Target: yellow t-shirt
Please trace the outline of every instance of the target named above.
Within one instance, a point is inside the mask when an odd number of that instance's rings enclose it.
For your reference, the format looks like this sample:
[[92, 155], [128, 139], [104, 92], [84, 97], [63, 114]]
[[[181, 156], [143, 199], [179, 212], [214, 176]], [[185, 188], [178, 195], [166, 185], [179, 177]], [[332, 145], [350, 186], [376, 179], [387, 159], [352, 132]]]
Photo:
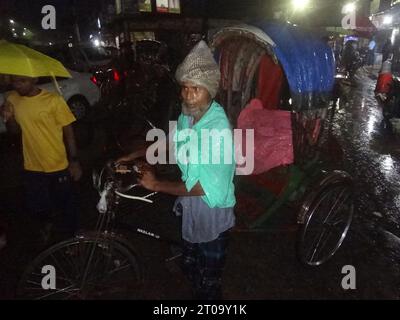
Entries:
[[29, 171], [48, 172], [54, 172], [66, 169], [68, 165], [66, 150], [63, 139], [63, 127], [68, 125], [76, 120], [63, 98], [57, 94], [42, 90], [41, 93], [33, 97], [25, 97], [21, 96], [15, 91], [10, 92], [6, 99], [11, 104], [14, 109], [15, 118], [22, 130], [23, 153], [24, 159], [24, 168]]

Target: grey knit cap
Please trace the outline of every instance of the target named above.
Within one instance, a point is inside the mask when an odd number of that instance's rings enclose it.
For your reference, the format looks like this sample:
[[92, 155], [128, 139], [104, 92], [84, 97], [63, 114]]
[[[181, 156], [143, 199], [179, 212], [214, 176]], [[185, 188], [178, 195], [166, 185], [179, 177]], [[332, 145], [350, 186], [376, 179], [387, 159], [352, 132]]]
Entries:
[[218, 91], [221, 76], [218, 64], [216, 62], [208, 45], [202, 40], [191, 50], [184, 60], [178, 67], [175, 75], [178, 82], [181, 83], [187, 81], [191, 82], [199, 86], [206, 88], [210, 94], [211, 98], [215, 98]]

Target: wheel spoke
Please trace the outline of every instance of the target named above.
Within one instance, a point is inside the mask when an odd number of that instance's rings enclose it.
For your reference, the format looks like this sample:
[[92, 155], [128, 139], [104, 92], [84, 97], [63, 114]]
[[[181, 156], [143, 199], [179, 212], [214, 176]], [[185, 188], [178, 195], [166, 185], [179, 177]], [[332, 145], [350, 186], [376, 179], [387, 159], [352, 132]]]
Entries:
[[346, 234], [349, 225], [351, 221], [352, 210], [348, 203], [351, 195], [348, 187], [339, 185], [326, 190], [326, 192], [316, 196], [313, 201], [313, 205], [309, 208], [310, 212], [302, 233], [301, 244], [301, 252], [304, 262], [313, 265], [317, 265], [322, 263], [335, 253], [340, 246]]
[[323, 229], [319, 236], [315, 237], [315, 238], [311, 247], [312, 255], [310, 259], [310, 261], [313, 261], [316, 254], [317, 254], [319, 248], [320, 249], [324, 247], [321, 245], [322, 240], [326, 232], [326, 228], [324, 226]]
[[[347, 200], [349, 197], [349, 195], [348, 195], [339, 203], [340, 198], [345, 194], [346, 189], [343, 189], [342, 191], [337, 198], [329, 213], [324, 222], [324, 223], [328, 223], [328, 219], [330, 218], [333, 211], [335, 209], [332, 219], [333, 217], [333, 220], [340, 211], [339, 209], [340, 209]], [[340, 205], [339, 208], [337, 208], [335, 207], [339, 204]]]
[[[31, 299], [84, 299], [92, 297], [99, 297], [106, 298], [114, 296], [112, 295], [120, 296], [132, 290], [137, 292], [138, 287], [133, 286], [140, 278], [134, 257], [127, 248], [118, 243], [111, 240], [96, 237], [83, 240], [74, 240], [74, 242], [66, 242], [47, 249], [48, 253], [44, 252], [26, 269], [18, 288], [18, 293], [19, 297], [25, 297]], [[47, 264], [52, 264], [57, 268], [56, 279], [57, 290], [46, 290], [42, 288], [42, 280], [41, 267]], [[82, 278], [86, 270], [86, 278]]]
[[[50, 257], [55, 263], [56, 270], [56, 274], [60, 273], [58, 271], [58, 270], [62, 270], [61, 271], [64, 275], [66, 280], [72, 285], [74, 281], [68, 277], [68, 275], [64, 268], [62, 266], [59, 261], [55, 256], [55, 252], [54, 254], [50, 255]], [[59, 278], [58, 276], [57, 279]]]
[[[72, 285], [68, 287], [63, 289], [57, 290], [53, 290], [50, 292], [39, 297], [35, 298], [35, 300], [39, 300], [49, 298], [55, 295], [60, 294], [67, 292], [69, 292], [69, 290], [75, 286]], [[40, 291], [43, 292], [43, 290]]]

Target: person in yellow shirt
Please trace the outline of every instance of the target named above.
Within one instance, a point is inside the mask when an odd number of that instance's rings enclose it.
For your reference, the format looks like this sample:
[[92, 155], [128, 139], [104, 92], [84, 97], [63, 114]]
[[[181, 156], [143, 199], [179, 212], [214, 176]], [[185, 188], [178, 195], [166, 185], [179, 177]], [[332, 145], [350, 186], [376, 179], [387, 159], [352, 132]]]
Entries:
[[11, 80], [15, 90], [8, 94], [4, 105], [1, 109], [1, 114], [9, 131], [22, 133], [22, 138], [27, 209], [44, 222], [47, 227], [51, 225], [51, 217], [56, 213], [62, 213], [62, 231], [69, 235], [73, 234], [77, 227], [77, 209], [73, 189], [72, 180], [78, 181], [83, 173], [77, 155], [77, 150], [72, 123], [76, 120], [66, 103], [60, 95], [43, 90], [36, 86], [37, 78], [18, 76], [13, 76]]

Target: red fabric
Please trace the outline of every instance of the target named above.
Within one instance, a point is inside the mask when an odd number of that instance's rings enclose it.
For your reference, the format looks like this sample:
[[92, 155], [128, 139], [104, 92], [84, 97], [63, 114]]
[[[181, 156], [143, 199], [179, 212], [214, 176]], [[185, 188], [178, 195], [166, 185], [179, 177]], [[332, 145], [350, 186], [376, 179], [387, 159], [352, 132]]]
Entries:
[[261, 99], [264, 108], [269, 109], [277, 109], [280, 101], [280, 97], [282, 85], [284, 78], [283, 72], [281, 67], [273, 62], [272, 58], [268, 55], [264, 55], [260, 61], [258, 83], [258, 94], [257, 98]]
[[380, 74], [378, 78], [375, 90], [375, 93], [389, 93], [392, 85], [393, 80], [392, 75], [391, 73], [382, 73], [384, 74]]
[[[241, 112], [238, 119], [238, 129], [254, 129], [254, 169], [253, 174], [259, 174], [267, 171], [275, 167], [291, 164], [294, 160], [293, 149], [291, 119], [291, 115], [289, 111], [275, 110], [264, 109], [262, 103], [259, 99], [253, 99]], [[243, 130], [242, 146], [236, 145], [237, 148], [242, 148], [242, 154], [245, 154], [246, 149], [245, 130]], [[247, 159], [250, 155], [246, 155]]]

